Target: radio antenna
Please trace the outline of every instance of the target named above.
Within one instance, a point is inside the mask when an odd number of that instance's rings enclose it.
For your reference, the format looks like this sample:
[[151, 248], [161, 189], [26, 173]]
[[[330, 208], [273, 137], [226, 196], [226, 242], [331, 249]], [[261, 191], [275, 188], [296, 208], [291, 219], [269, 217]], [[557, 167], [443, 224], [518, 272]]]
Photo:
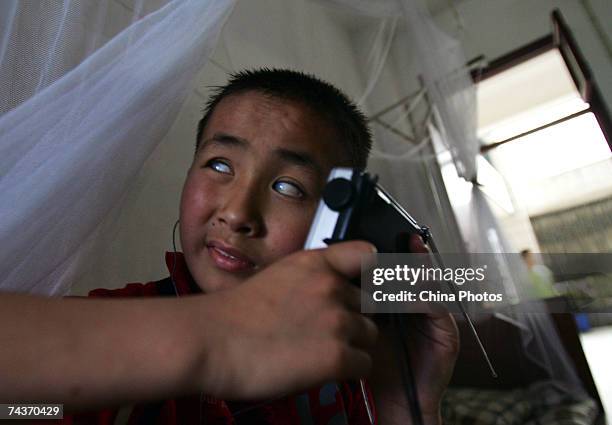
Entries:
[[[497, 378], [498, 376], [496, 372], [485, 348], [472, 321], [458, 295], [456, 286], [454, 282], [447, 281], [449, 287], [455, 296], [456, 301], [464, 318], [468, 324], [471, 332], [474, 337], [485, 360], [489, 368], [493, 378]], [[425, 243], [430, 247], [435, 259], [440, 266], [444, 269], [444, 265], [442, 258], [432, 237], [430, 229], [425, 226], [421, 226], [421, 235], [423, 238]]]

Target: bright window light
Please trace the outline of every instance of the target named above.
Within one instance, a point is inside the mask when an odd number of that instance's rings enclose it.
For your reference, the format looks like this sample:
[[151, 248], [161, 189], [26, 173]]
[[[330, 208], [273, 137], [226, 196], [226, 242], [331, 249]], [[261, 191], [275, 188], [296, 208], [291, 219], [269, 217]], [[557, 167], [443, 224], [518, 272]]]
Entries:
[[495, 164], [509, 180], [515, 183], [525, 183], [536, 180], [541, 180], [593, 164], [600, 161], [610, 159], [612, 155], [605, 139], [593, 114], [588, 113], [537, 132], [503, 145], [492, 151], [491, 156]]
[[522, 111], [507, 118], [478, 129], [478, 137], [484, 145], [502, 141], [521, 134], [536, 128], [540, 127], [588, 108], [589, 104], [583, 101], [576, 92]]
[[[478, 83], [478, 135], [483, 145], [487, 145], [513, 139], [487, 152], [486, 157], [499, 172], [510, 189], [510, 198], [515, 209], [534, 215], [546, 213], [612, 195], [612, 153], [593, 114], [586, 111], [590, 106], [581, 99], [558, 49], [553, 49]], [[507, 212], [512, 211], [507, 206], [508, 200], [503, 191], [503, 187], [493, 175], [486, 176], [479, 170], [478, 178], [489, 191], [488, 196]], [[551, 124], [561, 119], [567, 120], [518, 138], [513, 138]]]
[[[558, 49], [552, 49], [479, 83], [477, 87], [478, 121], [479, 134], [486, 143], [498, 142], [584, 109], [585, 105], [578, 93]], [[500, 125], [507, 126], [509, 122], [515, 124], [514, 134], [497, 135], [489, 133]]]
[[494, 202], [508, 214], [513, 214], [515, 210], [513, 205], [511, 196], [508, 190], [505, 179], [503, 177], [485, 158], [479, 155], [477, 158], [478, 182], [481, 186], [481, 190]]

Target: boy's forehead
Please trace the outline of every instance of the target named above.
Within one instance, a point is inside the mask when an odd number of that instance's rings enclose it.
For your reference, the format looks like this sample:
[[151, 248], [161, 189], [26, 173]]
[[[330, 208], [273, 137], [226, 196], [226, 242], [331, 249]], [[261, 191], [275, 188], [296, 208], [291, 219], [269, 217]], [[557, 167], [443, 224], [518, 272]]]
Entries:
[[331, 131], [336, 131], [321, 115], [305, 104], [295, 100], [286, 99], [255, 91], [247, 91], [226, 96], [217, 104], [212, 113], [210, 122], [215, 124], [234, 125], [245, 123], [255, 127], [267, 118], [273, 118], [279, 120], [277, 125], [286, 127], [292, 125], [297, 129], [305, 130], [314, 124], [320, 129]]
[[228, 135], [239, 138], [253, 145], [274, 142], [288, 148], [302, 150], [311, 151], [331, 166], [343, 165], [348, 162], [343, 159], [347, 156], [339, 153], [345, 151], [338, 137], [339, 131], [321, 114], [299, 101], [281, 98], [255, 91], [249, 91], [226, 96], [216, 105], [207, 124], [200, 142], [204, 145], [217, 134]]

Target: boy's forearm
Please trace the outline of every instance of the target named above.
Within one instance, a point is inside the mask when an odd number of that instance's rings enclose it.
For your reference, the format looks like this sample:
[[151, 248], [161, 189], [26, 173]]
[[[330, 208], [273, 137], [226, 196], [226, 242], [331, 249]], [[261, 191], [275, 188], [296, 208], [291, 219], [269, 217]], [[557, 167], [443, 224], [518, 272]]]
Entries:
[[196, 380], [192, 374], [197, 362], [205, 361], [202, 338], [206, 339], [206, 329], [193, 329], [194, 318], [206, 312], [196, 304], [202, 296], [179, 301], [158, 299], [133, 300], [57, 299], [11, 294], [0, 294], [0, 374], [2, 382], [0, 386], [0, 399], [6, 402], [57, 402], [78, 410], [161, 398], [196, 390]]
[[[365, 376], [372, 362], [364, 352], [376, 342], [376, 325], [367, 318], [356, 319], [351, 307], [358, 304], [359, 291], [349, 285], [348, 279], [358, 275], [363, 253], [372, 252], [372, 246], [358, 240], [335, 245], [325, 249], [297, 252], [263, 269], [237, 287], [204, 295], [187, 296], [180, 299], [52, 299], [20, 295], [0, 294], [0, 398], [14, 402], [59, 402], [78, 409], [84, 409], [166, 398], [200, 391], [222, 399], [245, 400], [274, 398], [280, 395], [294, 393], [331, 380], [345, 380]], [[346, 293], [338, 297], [339, 286]], [[321, 358], [321, 351], [330, 354]]]

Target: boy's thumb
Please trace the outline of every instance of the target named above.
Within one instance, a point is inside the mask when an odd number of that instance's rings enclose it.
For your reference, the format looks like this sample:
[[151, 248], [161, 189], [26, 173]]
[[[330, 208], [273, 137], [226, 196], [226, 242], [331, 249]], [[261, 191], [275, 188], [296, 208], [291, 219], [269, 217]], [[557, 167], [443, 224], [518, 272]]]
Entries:
[[361, 268], [361, 263], [363, 256], [376, 253], [376, 248], [371, 243], [364, 241], [349, 241], [334, 244], [323, 250], [322, 251], [324, 258], [331, 268], [348, 278], [353, 278], [359, 276]]

